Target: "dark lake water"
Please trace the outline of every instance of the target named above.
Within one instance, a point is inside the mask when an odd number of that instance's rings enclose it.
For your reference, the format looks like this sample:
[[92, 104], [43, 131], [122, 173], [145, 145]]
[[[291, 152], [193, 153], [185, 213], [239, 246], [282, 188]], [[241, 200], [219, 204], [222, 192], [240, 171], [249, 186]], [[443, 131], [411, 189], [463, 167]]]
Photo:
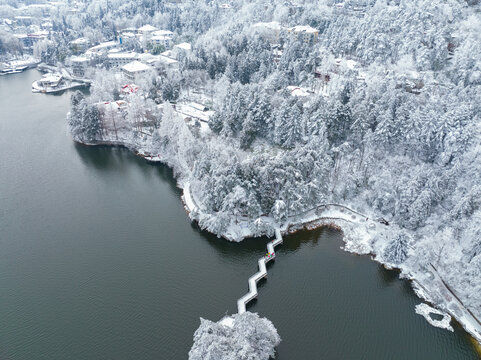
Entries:
[[[247, 278], [256, 271], [257, 259], [264, 254], [267, 239], [247, 240], [237, 245], [200, 231], [189, 220], [184, 212], [171, 170], [161, 165], [152, 165], [122, 149], [102, 147], [85, 147], [74, 144], [68, 135], [65, 120], [70, 94], [51, 96], [30, 93], [31, 82], [41, 75], [33, 70], [17, 75], [0, 77], [0, 359], [5, 360], [186, 359], [200, 317], [218, 321], [225, 313], [236, 312], [236, 300], [247, 291]], [[260, 287], [260, 297], [249, 309], [272, 320], [283, 340], [278, 349], [278, 359], [478, 359], [476, 352], [467, 335], [457, 327], [454, 333], [432, 327], [413, 311], [418, 301], [407, 282], [398, 280], [396, 273], [387, 271], [366, 257], [353, 256], [340, 250], [342, 235], [333, 230], [320, 230], [287, 237], [269, 271], [268, 279]]]

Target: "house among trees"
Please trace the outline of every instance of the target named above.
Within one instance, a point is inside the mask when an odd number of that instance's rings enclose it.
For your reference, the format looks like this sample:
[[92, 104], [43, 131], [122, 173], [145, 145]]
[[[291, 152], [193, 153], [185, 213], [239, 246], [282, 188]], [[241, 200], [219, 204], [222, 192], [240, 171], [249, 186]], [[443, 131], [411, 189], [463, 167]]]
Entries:
[[137, 85], [132, 83], [130, 84], [126, 84], [122, 86], [120, 90], [120, 94], [126, 96], [124, 95], [136, 94], [140, 89], [141, 88]]
[[72, 72], [74, 76], [82, 77], [84, 76], [90, 62], [90, 61], [87, 57], [81, 56], [75, 56], [71, 58]]
[[169, 70], [178, 70], [179, 68], [179, 62], [176, 60], [166, 56], [161, 55], [160, 54], [159, 59], [156, 63], [156, 66], [161, 70], [165, 72]]
[[133, 81], [135, 80], [137, 76], [148, 72], [153, 71], [153, 69], [151, 66], [144, 64], [139, 61], [135, 60], [121, 67], [122, 72], [128, 80]]
[[22, 42], [23, 46], [26, 48], [30, 48], [37, 42], [41, 40], [47, 39], [49, 32], [47, 31], [35, 31], [37, 32], [26, 34], [15, 34], [15, 36], [18, 40]]
[[112, 68], [118, 68], [131, 62], [138, 59], [138, 54], [133, 52], [112, 52], [107, 55], [108, 61], [109, 66]]
[[118, 47], [119, 43], [117, 41], [113, 40], [111, 41], [109, 41], [101, 43], [88, 49], [87, 51], [94, 54], [99, 54], [107, 52], [110, 50], [115, 48]]
[[170, 36], [166, 35], [153, 35], [149, 40], [152, 47], [159, 46], [163, 47], [165, 49], [170, 49], [172, 45], [172, 39]]
[[174, 46], [172, 50], [172, 55], [177, 58], [180, 56], [186, 56], [190, 55], [192, 51], [192, 47], [190, 43], [184, 42], [185, 43], [181, 43]]
[[317, 42], [319, 34], [319, 30], [316, 29], [309, 26], [302, 26], [298, 26], [292, 27], [288, 29], [288, 33], [294, 36], [298, 39], [311, 44]]
[[146, 36], [150, 36], [154, 34], [152, 33], [158, 30], [158, 29], [154, 27], [153, 26], [148, 24], [143, 26], [138, 29], [137, 30], [138, 33], [143, 35]]
[[172, 31], [166, 30], [157, 30], [153, 32], [152, 31], [152, 36], [164, 36], [173, 37], [174, 33]]
[[197, 124], [203, 131], [207, 131], [209, 129], [208, 124], [209, 120], [215, 113], [215, 111], [209, 109], [203, 105], [193, 102], [186, 102], [188, 103], [177, 104], [175, 107], [175, 111], [183, 118], [185, 122], [190, 123]]
[[283, 50], [279, 47], [281, 46], [279, 45], [272, 48], [273, 58], [275, 63], [278, 64], [283, 54]]
[[305, 97], [309, 96], [313, 94], [312, 91], [309, 90], [305, 88], [296, 86], [288, 86], [287, 89], [290, 92], [291, 96], [298, 97]]

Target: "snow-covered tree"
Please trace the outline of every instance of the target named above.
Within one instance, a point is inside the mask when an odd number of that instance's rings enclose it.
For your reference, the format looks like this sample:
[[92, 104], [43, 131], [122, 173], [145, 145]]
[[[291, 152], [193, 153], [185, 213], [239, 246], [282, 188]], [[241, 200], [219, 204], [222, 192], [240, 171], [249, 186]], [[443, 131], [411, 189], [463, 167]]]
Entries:
[[408, 256], [410, 239], [408, 234], [404, 232], [400, 232], [395, 235], [384, 251], [383, 258], [386, 261], [391, 264], [398, 265], [402, 264], [406, 260]]
[[194, 343], [189, 353], [189, 360], [231, 360], [252, 359], [267, 360], [275, 355], [275, 348], [280, 342], [280, 338], [272, 323], [267, 318], [260, 318], [256, 313], [244, 312], [246, 313], [234, 315], [232, 327], [207, 320], [201, 318], [201, 323], [194, 335]]

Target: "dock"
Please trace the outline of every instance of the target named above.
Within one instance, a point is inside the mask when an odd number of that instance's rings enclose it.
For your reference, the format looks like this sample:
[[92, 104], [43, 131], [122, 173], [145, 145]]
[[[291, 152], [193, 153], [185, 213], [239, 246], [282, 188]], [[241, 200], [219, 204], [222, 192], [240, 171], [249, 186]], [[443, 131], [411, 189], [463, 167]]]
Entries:
[[267, 276], [266, 264], [275, 258], [275, 247], [283, 242], [282, 236], [279, 228], [276, 228], [275, 233], [275, 239], [267, 244], [267, 254], [258, 260], [258, 265], [259, 271], [249, 278], [248, 282], [249, 288], [249, 292], [242, 297], [237, 301], [238, 313], [241, 314], [246, 312], [246, 305], [252, 300], [258, 296], [257, 286], [257, 282], [261, 279]]

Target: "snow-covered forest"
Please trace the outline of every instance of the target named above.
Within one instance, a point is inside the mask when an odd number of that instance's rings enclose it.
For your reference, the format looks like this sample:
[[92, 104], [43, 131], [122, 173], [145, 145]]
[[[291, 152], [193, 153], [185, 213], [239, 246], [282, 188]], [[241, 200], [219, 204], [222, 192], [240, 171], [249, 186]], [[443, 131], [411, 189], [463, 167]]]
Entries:
[[[425, 273], [432, 266], [472, 313], [481, 319], [481, 143], [481, 3], [477, 0], [429, 1], [425, 0], [331, 1], [232, 0], [225, 4], [216, 1], [94, 0], [77, 4], [84, 10], [73, 13], [60, 6], [53, 15], [55, 33], [48, 39], [35, 45], [34, 52], [48, 63], [62, 62], [72, 51], [68, 43], [82, 36], [93, 44], [117, 38], [123, 30], [148, 24], [173, 32], [174, 43], [189, 42], [193, 50], [176, 54], [179, 68], [146, 73], [134, 79], [140, 91], [122, 96], [119, 91], [126, 80], [98, 65], [91, 95], [73, 94], [69, 122], [73, 137], [80, 142], [121, 144], [171, 165], [181, 186], [188, 184], [201, 212], [192, 214], [203, 228], [220, 235], [232, 224], [247, 219], [254, 235], [272, 234], [272, 227], [255, 221], [263, 215], [281, 223], [287, 218], [324, 203], [347, 204], [374, 217], [387, 219], [392, 229], [387, 238], [373, 236], [369, 247], [378, 260], [408, 272]], [[0, 33], [0, 47], [16, 53], [22, 47], [10, 36]], [[182, 106], [190, 102], [202, 104], [201, 116], [183, 116]], [[0, 14], [13, 12], [17, 1], [1, 1]], [[310, 27], [298, 33], [295, 26]], [[442, 299], [432, 298], [433, 303], [442, 304]], [[210, 114], [208, 121], [203, 119], [204, 112]]]

